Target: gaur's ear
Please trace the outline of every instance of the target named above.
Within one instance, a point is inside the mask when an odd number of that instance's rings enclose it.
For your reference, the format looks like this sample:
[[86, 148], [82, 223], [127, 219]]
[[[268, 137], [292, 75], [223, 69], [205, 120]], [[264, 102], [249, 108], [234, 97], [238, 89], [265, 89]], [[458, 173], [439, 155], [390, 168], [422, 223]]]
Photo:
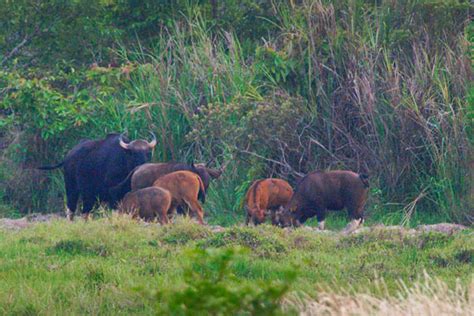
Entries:
[[191, 167], [194, 172], [198, 172], [198, 168], [197, 165], [193, 164], [195, 163], [193, 162], [191, 163]]

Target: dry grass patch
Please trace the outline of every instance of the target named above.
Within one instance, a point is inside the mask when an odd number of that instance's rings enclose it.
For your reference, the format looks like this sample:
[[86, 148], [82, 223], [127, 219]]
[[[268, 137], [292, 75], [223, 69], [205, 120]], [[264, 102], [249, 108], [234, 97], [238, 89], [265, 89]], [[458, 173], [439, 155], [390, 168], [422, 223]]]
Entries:
[[[450, 288], [445, 282], [430, 277], [426, 274], [424, 280], [416, 283], [410, 286], [400, 281], [400, 291], [395, 295], [390, 295], [387, 293], [380, 295], [376, 295], [368, 293], [358, 293], [354, 294], [344, 293], [337, 293], [331, 290], [325, 291], [318, 293], [316, 300], [308, 297], [294, 297], [287, 300], [286, 305], [291, 309], [295, 308], [299, 311], [301, 315], [309, 316], [313, 315], [344, 316], [366, 315], [397, 316], [447, 315], [451, 316], [458, 315], [474, 315], [474, 280], [467, 286], [463, 286], [458, 282], [454, 288]], [[383, 288], [383, 281], [380, 286]]]

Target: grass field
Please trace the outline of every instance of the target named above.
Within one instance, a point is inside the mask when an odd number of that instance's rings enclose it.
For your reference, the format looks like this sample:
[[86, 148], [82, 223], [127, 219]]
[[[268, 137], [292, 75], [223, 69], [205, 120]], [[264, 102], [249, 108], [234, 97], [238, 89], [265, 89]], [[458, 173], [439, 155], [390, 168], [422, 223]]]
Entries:
[[175, 224], [163, 227], [158, 225], [138, 223], [116, 215], [87, 222], [78, 220], [73, 223], [61, 220], [32, 224], [27, 228], [19, 230], [0, 229], [0, 314], [10, 315], [109, 314], [205, 314], [207, 310], [219, 314], [264, 314], [295, 313], [339, 315], [360, 314], [427, 314], [434, 311], [438, 314], [470, 314], [474, 307], [473, 259], [474, 255], [474, 232], [472, 228], [453, 234], [415, 232], [404, 229], [372, 228], [363, 232], [347, 236], [331, 231], [322, 233], [306, 228], [288, 231], [265, 225], [254, 227], [233, 226], [226, 228], [203, 227], [179, 218]]

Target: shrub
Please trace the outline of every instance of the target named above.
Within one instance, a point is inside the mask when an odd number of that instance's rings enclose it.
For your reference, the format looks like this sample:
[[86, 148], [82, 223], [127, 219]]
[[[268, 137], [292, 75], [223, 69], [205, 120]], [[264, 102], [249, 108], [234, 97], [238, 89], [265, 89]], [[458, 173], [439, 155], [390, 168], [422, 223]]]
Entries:
[[217, 250], [196, 250], [190, 255], [191, 265], [184, 270], [184, 285], [182, 289], [174, 289], [170, 291], [158, 291], [156, 295], [157, 303], [156, 307], [159, 314], [190, 315], [284, 315], [280, 305], [282, 299], [289, 289], [291, 284], [295, 277], [294, 272], [289, 271], [282, 281], [244, 283], [234, 276], [230, 267], [232, 261], [239, 251], [231, 248]]

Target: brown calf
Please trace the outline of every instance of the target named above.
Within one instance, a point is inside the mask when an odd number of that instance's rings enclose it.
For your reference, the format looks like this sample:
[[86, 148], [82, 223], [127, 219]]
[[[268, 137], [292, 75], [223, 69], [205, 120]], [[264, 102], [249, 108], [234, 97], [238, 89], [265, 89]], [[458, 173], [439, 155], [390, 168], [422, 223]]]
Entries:
[[203, 218], [204, 214], [203, 210], [198, 200], [199, 197], [202, 201], [205, 201], [205, 190], [204, 185], [200, 177], [195, 173], [188, 171], [177, 171], [165, 175], [157, 179], [153, 184], [154, 187], [159, 187], [169, 191], [172, 199], [171, 208], [173, 210], [178, 206], [188, 206], [197, 217], [200, 224], [204, 224]]
[[153, 221], [158, 215], [161, 224], [168, 224], [168, 212], [170, 208], [172, 199], [170, 192], [161, 188], [155, 187], [150, 187], [127, 193], [121, 203], [119, 210], [120, 213], [124, 213], [133, 214], [133, 218], [139, 217], [147, 221]]
[[285, 180], [277, 179], [268, 178], [270, 179], [265, 179], [254, 181], [247, 192], [245, 199], [245, 208], [247, 212], [246, 224], [253, 222], [255, 225], [263, 223], [265, 220], [267, 210], [270, 210], [272, 217], [272, 224], [278, 224], [276, 217], [276, 212], [281, 206], [285, 206], [290, 200], [293, 194], [293, 189]]
[[316, 216], [318, 220], [319, 229], [324, 229], [324, 223], [327, 210], [341, 210], [346, 207], [350, 217], [353, 221], [351, 225], [356, 224], [357, 226], [362, 223], [364, 215], [363, 211], [368, 195], [368, 190], [369, 184], [367, 176], [349, 171], [335, 170], [336, 171], [318, 172], [313, 172], [305, 176], [298, 184], [294, 194], [288, 205], [281, 214], [281, 220], [280, 224], [283, 226], [296, 225], [303, 223], [309, 218]]

